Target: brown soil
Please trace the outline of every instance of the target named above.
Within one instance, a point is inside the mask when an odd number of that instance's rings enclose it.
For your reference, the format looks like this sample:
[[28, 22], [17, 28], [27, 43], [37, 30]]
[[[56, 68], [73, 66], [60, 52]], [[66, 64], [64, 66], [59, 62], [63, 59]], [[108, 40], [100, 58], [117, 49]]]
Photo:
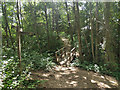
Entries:
[[116, 88], [120, 87], [118, 84], [118, 81], [114, 78], [106, 75], [102, 75], [98, 73], [95, 73], [91, 71], [82, 70], [82, 69], [75, 67], [67, 67], [59, 66], [55, 66], [52, 70], [48, 72], [42, 71], [40, 71], [32, 72], [32, 75], [31, 76], [33, 80], [46, 80], [46, 82], [43, 82], [45, 83], [39, 85], [38, 87], [43, 88], [43, 87], [46, 88]]
[[[38, 86], [38, 87], [43, 88], [43, 87], [46, 88], [117, 88], [115, 87], [120, 88], [120, 85], [119, 85], [117, 80], [114, 78], [106, 75], [102, 75], [98, 73], [95, 73], [91, 71], [82, 70], [82, 69], [75, 67], [67, 67], [59, 66], [55, 66], [52, 70], [48, 72], [42, 71], [36, 71], [36, 72], [34, 71], [32, 72], [31, 79], [36, 80], [44, 80], [46, 81]], [[64, 43], [64, 47], [67, 47], [69, 52], [70, 43], [69, 45], [69, 40], [65, 38], [61, 38]]]

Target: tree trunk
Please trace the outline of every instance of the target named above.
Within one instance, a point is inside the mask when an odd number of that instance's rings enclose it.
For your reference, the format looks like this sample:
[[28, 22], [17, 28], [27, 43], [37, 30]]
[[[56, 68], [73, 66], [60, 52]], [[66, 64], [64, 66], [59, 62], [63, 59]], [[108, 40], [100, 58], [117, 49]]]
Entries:
[[17, 37], [18, 41], [17, 39], [18, 43], [18, 52], [19, 64], [20, 71], [19, 74], [21, 75], [22, 70], [21, 61], [21, 40], [20, 29], [18, 25], [17, 27], [17, 32], [18, 30], [17, 35]]
[[5, 3], [4, 16], [5, 14], [5, 19], [6, 27], [7, 31], [9, 31], [10, 38], [12, 46], [13, 46], [13, 50], [15, 51], [15, 48], [13, 42], [14, 44], [11, 33], [8, 22], [6, 11], [6, 5]]
[[[74, 28], [73, 32], [75, 35], [76, 31], [76, 22], [75, 15], [74, 16]], [[75, 2], [73, 2], [73, 13], [75, 14]]]
[[94, 51], [94, 42], [93, 37], [94, 39], [93, 34], [93, 26], [92, 13], [92, 3], [90, 1], [90, 20], [91, 32], [91, 44], [92, 52], [93, 60], [95, 60], [95, 59], [94, 56], [95, 58]]
[[71, 40], [71, 44], [73, 47], [73, 34], [72, 27], [70, 22], [70, 18], [68, 10], [67, 0], [65, 3], [67, 15], [68, 25], [69, 25], [68, 29], [70, 34]]
[[45, 2], [45, 12], [46, 24], [47, 35], [48, 45], [48, 50], [50, 46], [49, 45], [49, 33], [48, 26], [48, 22], [47, 11], [47, 7]]
[[[41, 50], [39, 37], [39, 33], [37, 28], [37, 24], [36, 20], [37, 22], [36, 14], [36, 10], [35, 8], [33, 12], [34, 14], [33, 15], [34, 19], [33, 23], [34, 21], [34, 30], [36, 31], [36, 35], [37, 43], [39, 51], [37, 52], [41, 53], [42, 51]], [[30, 3], [29, 1], [29, 5], [32, 7], [31, 1]], [[34, 2], [34, 6], [36, 6], [36, 2]], [[32, 12], [32, 11], [31, 10], [31, 12]]]
[[105, 31], [106, 35], [105, 33], [106, 41], [106, 50], [107, 56], [107, 60], [108, 62], [110, 60], [109, 56], [110, 58], [110, 52], [112, 51], [108, 51], [111, 49], [109, 49], [110, 47], [109, 43], [110, 45], [110, 40], [109, 39], [111, 38], [110, 33], [110, 25], [109, 27], [110, 18], [109, 20], [110, 16], [109, 13], [110, 15], [110, 4], [111, 3], [107, 2], [105, 4], [105, 12], [104, 10], [105, 18], [105, 25], [106, 33]]
[[58, 26], [59, 16], [58, 6], [57, 4], [55, 11], [55, 18], [56, 28], [57, 36], [58, 36], [59, 24]]
[[[110, 2], [105, 2], [105, 12], [104, 10], [105, 18], [105, 22], [106, 34], [105, 32], [106, 36], [106, 60], [108, 61], [105, 61], [110, 63], [110, 68], [112, 69], [116, 67], [116, 66], [115, 62], [116, 64], [115, 57], [115, 53], [113, 52], [114, 46], [113, 48], [112, 38], [113, 40], [112, 35], [112, 30], [109, 23], [110, 21]], [[111, 66], [112, 66], [112, 67], [111, 68]]]
[[[119, 16], [118, 25], [118, 54], [119, 64], [120, 66], [120, 18]], [[118, 10], [120, 14], [120, 0], [118, 4]]]
[[23, 29], [23, 19], [22, 16], [23, 18], [21, 11], [21, 2], [20, 4], [20, 10], [21, 22], [21, 26]]
[[52, 11], [52, 29], [54, 32], [55, 26], [54, 27], [55, 18], [55, 14], [54, 16], [55, 10], [54, 11], [55, 6], [54, 8], [54, 3], [51, 4], [53, 4]]
[[19, 5], [18, 0], [17, 1], [17, 13], [18, 23], [20, 26], [20, 22], [19, 13]]
[[8, 28], [11, 41], [14, 52], [15, 50], [14, 43], [11, 32], [10, 28], [8, 24], [8, 23], [7, 21], [7, 26]]
[[97, 21], [99, 21], [98, 18], [99, 20], [98, 16], [99, 18], [98, 9], [98, 2], [96, 2], [96, 39], [95, 44], [95, 48], [96, 52], [95, 50], [96, 62], [98, 59], [98, 37], [99, 27], [99, 23]]
[[76, 20], [77, 29], [78, 35], [79, 47], [79, 54], [81, 59], [83, 59], [82, 54], [82, 50], [81, 37], [81, 33], [80, 22], [79, 11], [78, 2], [76, 2], [76, 6], [77, 10], [75, 14]]
[[[6, 4], [4, 3], [5, 6], [4, 7], [2, 2], [2, 12], [3, 12], [3, 16], [4, 16], [5, 22], [7, 17], [6, 17], [6, 12], [5, 12], [6, 11]], [[7, 32], [7, 23], [6, 26], [4, 26], [4, 29], [6, 34], [7, 47], [9, 47], [9, 43], [8, 40], [9, 40], [9, 37], [8, 37], [8, 32]], [[6, 22], [5, 23], [6, 23]]]
[[91, 55], [90, 52], [88, 44], [88, 41], [85, 34], [83, 32], [84, 39], [85, 37], [85, 42], [87, 47], [89, 56]]
[[19, 5], [18, 0], [17, 1], [17, 19], [18, 17], [17, 27], [16, 34], [17, 32], [16, 36], [17, 34], [17, 39], [18, 51], [19, 64], [19, 70], [20, 68], [19, 74], [20, 76], [22, 71], [21, 62], [21, 44], [20, 31], [20, 25], [19, 12]]

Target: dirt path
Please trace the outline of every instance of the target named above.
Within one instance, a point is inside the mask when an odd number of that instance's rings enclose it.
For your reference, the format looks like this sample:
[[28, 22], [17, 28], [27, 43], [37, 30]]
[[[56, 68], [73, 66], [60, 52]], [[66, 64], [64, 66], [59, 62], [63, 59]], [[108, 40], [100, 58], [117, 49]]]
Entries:
[[32, 79], [37, 80], [46, 80], [46, 82], [42, 84], [39, 85], [39, 87], [50, 88], [113, 88], [120, 87], [117, 80], [115, 80], [115, 78], [105, 75], [104, 76], [97, 73], [95, 73], [91, 71], [82, 70], [76, 67], [69, 67], [55, 66], [52, 71], [48, 72], [43, 71], [33, 72], [32, 73]]
[[[43, 88], [41, 87], [48, 88], [111, 88], [120, 87], [117, 80], [115, 80], [115, 78], [105, 75], [104, 76], [100, 74], [92, 72], [93, 71], [88, 71], [80, 69], [81, 68], [73, 67], [67, 67], [59, 66], [55, 66], [52, 70], [48, 72], [42, 71], [32, 72], [32, 75], [31, 76], [33, 80], [45, 80], [46, 82], [42, 84], [41, 84], [37, 87]], [[68, 51], [70, 48], [69, 40], [65, 38], [61, 38], [61, 39], [64, 43], [64, 47], [66, 47]]]

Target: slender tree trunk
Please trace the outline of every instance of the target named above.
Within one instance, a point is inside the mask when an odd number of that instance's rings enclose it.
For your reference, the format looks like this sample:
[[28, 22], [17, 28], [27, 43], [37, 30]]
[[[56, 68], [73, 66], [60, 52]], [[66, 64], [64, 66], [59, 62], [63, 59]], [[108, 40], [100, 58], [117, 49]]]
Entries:
[[81, 59], [83, 59], [82, 54], [82, 49], [81, 38], [81, 34], [80, 23], [80, 19], [79, 14], [80, 16], [79, 11], [78, 2], [76, 2], [76, 6], [77, 10], [75, 14], [76, 20], [77, 29], [78, 35], [79, 47], [79, 54]]
[[91, 55], [90, 52], [87, 39], [85, 34], [83, 33], [85, 40], [85, 41], [88, 51], [89, 57]]
[[[36, 10], [35, 7], [33, 12], [34, 14], [33, 13], [34, 21], [34, 28], [36, 32], [37, 43], [39, 50], [38, 52], [41, 53], [42, 51], [40, 46], [39, 33], [37, 26], [37, 22], [35, 21], [37, 21], [36, 14]], [[34, 2], [34, 6], [36, 6], [36, 2]], [[30, 6], [32, 7], [31, 3], [29, 1]], [[32, 11], [31, 10], [31, 12], [32, 12]]]
[[106, 39], [106, 49], [107, 57], [107, 61], [111, 60], [110, 59], [109, 56], [110, 58], [110, 50], [109, 52], [110, 48], [109, 50], [110, 46], [109, 48], [110, 41], [111, 40], [109, 40], [111, 36], [110, 35], [110, 25], [109, 27], [110, 18], [109, 20], [110, 16], [109, 13], [110, 15], [110, 4], [111, 3], [107, 2], [105, 4], [105, 12], [104, 10], [105, 18], [105, 25], [106, 33], [105, 31], [106, 35], [105, 33]]
[[5, 4], [4, 16], [5, 14], [5, 19], [6, 27], [7, 31], [9, 31], [10, 38], [13, 49], [15, 52], [15, 48], [13, 42], [14, 44], [12, 37], [12, 36], [8, 22], [6, 11], [6, 6]]
[[[1, 55], [2, 57], [2, 30], [0, 30], [0, 49], [1, 47], [0, 52], [0, 56], [2, 59]], [[1, 29], [1, 25], [0, 27]]]
[[[20, 5], [20, 17], [21, 23], [21, 27], [24, 31], [23, 24], [23, 20], [22, 11], [21, 2]], [[25, 46], [24, 40], [25, 38], [22, 34], [21, 37], [21, 42], [22, 46]]]
[[20, 29], [18, 25], [17, 30], [18, 32], [17, 33], [18, 45], [18, 52], [19, 62], [19, 66], [20, 70], [19, 74], [21, 74], [22, 70], [21, 61], [21, 38]]
[[[95, 46], [95, 50], [97, 50], [95, 52], [96, 60], [97, 62], [98, 56], [98, 36], [99, 28], [99, 24], [100, 23], [96, 22], [96, 39], [95, 44], [96, 42]], [[96, 21], [100, 21], [98, 19], [99, 16], [98, 11], [98, 2], [96, 2]]]
[[15, 52], [15, 48], [13, 42], [14, 44], [11, 33], [8, 22], [6, 10], [6, 5], [5, 3], [4, 16], [5, 14], [5, 19], [6, 27], [7, 31], [9, 31], [10, 38], [13, 49]]
[[50, 46], [49, 45], [49, 32], [48, 28], [49, 30], [48, 26], [48, 22], [47, 11], [47, 7], [45, 2], [45, 12], [46, 24], [47, 35], [48, 45], [48, 50]]
[[[118, 54], [119, 64], [120, 66], [120, 19], [119, 17], [118, 24]], [[118, 10], [120, 14], [120, 0], [118, 3]]]
[[19, 11], [19, 4], [18, 0], [17, 1], [17, 16], [18, 22], [17, 23], [17, 27], [16, 34], [17, 32], [16, 36], [17, 34], [17, 39], [18, 51], [19, 64], [20, 72], [19, 70], [19, 74], [20, 76], [22, 71], [21, 62], [21, 44], [20, 31], [20, 24]]
[[49, 23], [48, 27], [49, 25], [48, 30], [52, 30], [52, 22], [51, 24], [52, 19], [50, 13], [49, 14]]
[[59, 24], [58, 26], [59, 17], [58, 6], [56, 6], [55, 13], [55, 18], [56, 28], [57, 36], [58, 36]]
[[52, 13], [52, 29], [54, 32], [55, 26], [54, 27], [55, 18], [54, 12], [55, 13], [54, 7], [55, 9], [54, 4], [53, 2]]
[[91, 44], [92, 52], [93, 60], [95, 60], [94, 49], [94, 42], [93, 37], [94, 39], [93, 34], [93, 26], [92, 13], [92, 5], [90, 1], [90, 20], [91, 32]]
[[71, 45], [73, 45], [73, 42], [72, 44], [73, 40], [73, 34], [72, 27], [70, 21], [70, 16], [68, 10], [67, 0], [65, 3], [67, 15], [68, 25], [69, 25], [68, 29], [70, 34], [71, 40]]
[[23, 19], [22, 16], [23, 18], [21, 11], [22, 11], [21, 8], [21, 2], [20, 4], [20, 10], [21, 22], [21, 26], [23, 29]]
[[20, 22], [19, 11], [19, 4], [18, 0], [17, 1], [17, 13], [18, 23], [20, 26]]
[[14, 43], [11, 32], [10, 28], [8, 24], [8, 23], [7, 21], [7, 26], [8, 28], [11, 41], [14, 52], [15, 50]]
[[75, 2], [73, 2], [73, 7], [74, 19], [74, 28], [73, 33], [76, 33], [76, 24], [75, 13]]
[[[6, 21], [7, 16], [6, 18], [6, 11], [5, 13], [6, 9], [6, 5], [5, 3], [3, 4], [2, 2], [2, 10], [5, 21]], [[9, 47], [9, 44], [8, 40], [9, 40], [7, 28], [7, 23], [5, 27], [4, 25], [4, 28], [6, 35], [7, 47]], [[3, 6], [4, 4], [5, 6]]]
[[109, 62], [110, 63], [110, 67], [113, 71], [113, 68], [117, 67], [117, 64], [114, 63], [116, 63], [115, 54], [113, 51], [114, 47], [113, 46], [112, 40], [113, 42], [112, 34], [112, 30], [110, 26], [110, 22], [109, 24], [110, 20], [110, 2], [105, 2], [105, 12], [104, 10], [105, 18], [105, 22], [106, 34], [105, 32], [106, 38], [106, 62]]

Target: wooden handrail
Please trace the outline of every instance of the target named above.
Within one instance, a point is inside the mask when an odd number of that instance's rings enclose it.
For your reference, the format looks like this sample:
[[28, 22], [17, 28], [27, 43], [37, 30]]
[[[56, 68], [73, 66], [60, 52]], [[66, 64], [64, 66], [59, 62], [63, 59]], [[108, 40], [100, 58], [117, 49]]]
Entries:
[[71, 52], [75, 51], [76, 48], [74, 47], [75, 48], [71, 49]]
[[[62, 61], [63, 62], [65, 63], [62, 63], [67, 65], [72, 61], [74, 54], [75, 56], [75, 52], [76, 48], [75, 47], [73, 48], [68, 52], [67, 53], [64, 46], [63, 48], [62, 48], [55, 52], [56, 60], [60, 65]], [[65, 57], [67, 56], [67, 62], [65, 58]]]

